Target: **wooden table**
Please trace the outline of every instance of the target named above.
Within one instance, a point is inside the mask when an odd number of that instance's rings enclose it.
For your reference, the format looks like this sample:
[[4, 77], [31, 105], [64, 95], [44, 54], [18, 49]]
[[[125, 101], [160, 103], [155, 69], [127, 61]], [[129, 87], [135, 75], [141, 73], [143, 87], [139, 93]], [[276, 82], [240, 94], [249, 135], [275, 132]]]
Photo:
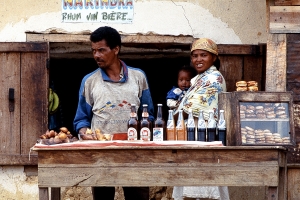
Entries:
[[277, 200], [283, 200], [287, 198], [286, 181], [286, 155], [285, 148], [278, 146], [208, 146], [186, 145], [152, 145], [153, 141], [150, 145], [142, 145], [130, 144], [114, 146], [115, 145], [99, 146], [95, 145], [89, 146], [79, 146], [75, 147], [71, 145], [67, 146], [40, 146], [32, 148], [38, 152], [38, 181], [40, 200], [48, 200], [48, 187], [59, 189], [52, 191], [53, 195], [59, 195], [60, 187], [64, 187], [79, 186], [83, 187], [98, 186], [268, 186], [268, 199]]

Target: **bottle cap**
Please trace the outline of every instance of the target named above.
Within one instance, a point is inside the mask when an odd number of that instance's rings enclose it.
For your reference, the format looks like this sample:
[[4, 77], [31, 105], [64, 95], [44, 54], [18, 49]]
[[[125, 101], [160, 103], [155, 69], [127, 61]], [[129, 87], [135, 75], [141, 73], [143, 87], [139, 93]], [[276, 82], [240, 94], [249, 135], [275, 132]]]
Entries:
[[162, 106], [162, 104], [157, 104], [157, 106]]

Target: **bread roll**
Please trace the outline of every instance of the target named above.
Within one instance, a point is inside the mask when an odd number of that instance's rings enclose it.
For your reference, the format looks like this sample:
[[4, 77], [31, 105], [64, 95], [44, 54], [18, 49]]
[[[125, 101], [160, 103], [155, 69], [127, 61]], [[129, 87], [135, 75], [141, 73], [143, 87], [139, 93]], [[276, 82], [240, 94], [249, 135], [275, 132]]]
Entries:
[[255, 86], [257, 87], [258, 85], [259, 84], [255, 81], [248, 81], [247, 84], [248, 87]]
[[237, 86], [236, 91], [247, 91], [247, 87], [238, 87]]
[[256, 86], [249, 86], [248, 89], [248, 91], [258, 91], [258, 87]]
[[245, 81], [237, 81], [236, 83], [236, 87], [247, 87], [247, 82]]

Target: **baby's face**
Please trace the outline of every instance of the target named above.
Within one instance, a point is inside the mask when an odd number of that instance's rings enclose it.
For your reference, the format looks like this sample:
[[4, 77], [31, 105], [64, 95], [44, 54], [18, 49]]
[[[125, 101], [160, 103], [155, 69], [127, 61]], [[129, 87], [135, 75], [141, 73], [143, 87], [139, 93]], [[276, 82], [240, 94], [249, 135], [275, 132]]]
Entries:
[[191, 82], [190, 82], [193, 77], [191, 77], [191, 74], [189, 72], [185, 71], [180, 71], [178, 75], [178, 83], [177, 81], [178, 86], [181, 90], [185, 90], [191, 86]]

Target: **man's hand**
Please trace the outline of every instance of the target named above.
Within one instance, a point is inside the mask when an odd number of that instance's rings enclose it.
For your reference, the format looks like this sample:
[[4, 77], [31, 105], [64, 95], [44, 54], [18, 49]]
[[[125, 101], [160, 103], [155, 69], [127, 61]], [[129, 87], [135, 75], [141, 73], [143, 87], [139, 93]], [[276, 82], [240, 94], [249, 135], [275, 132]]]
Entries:
[[83, 129], [82, 127], [79, 131], [79, 133], [84, 134], [86, 133], [87, 129], [85, 126]]

